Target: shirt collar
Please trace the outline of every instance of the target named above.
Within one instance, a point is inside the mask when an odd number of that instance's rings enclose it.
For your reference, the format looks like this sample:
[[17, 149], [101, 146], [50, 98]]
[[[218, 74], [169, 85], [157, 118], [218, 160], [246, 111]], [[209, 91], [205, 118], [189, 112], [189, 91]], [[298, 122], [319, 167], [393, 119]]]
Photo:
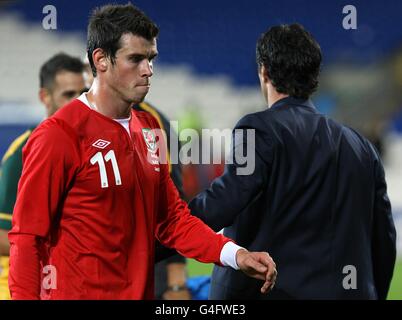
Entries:
[[277, 101], [272, 105], [270, 109], [276, 109], [286, 105], [292, 105], [306, 107], [314, 110], [315, 112], [316, 110], [316, 109], [311, 99], [303, 99], [291, 97], [286, 97]]

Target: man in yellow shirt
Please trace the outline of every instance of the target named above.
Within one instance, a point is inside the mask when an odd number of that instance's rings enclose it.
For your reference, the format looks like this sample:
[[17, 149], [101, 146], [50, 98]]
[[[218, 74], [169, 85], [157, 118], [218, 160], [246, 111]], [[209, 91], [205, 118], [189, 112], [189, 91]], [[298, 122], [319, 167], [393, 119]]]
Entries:
[[[9, 254], [9, 243], [7, 234], [11, 227], [12, 213], [16, 199], [18, 183], [22, 170], [22, 149], [27, 141], [34, 128], [31, 128], [15, 139], [10, 146], [2, 159], [0, 175], [0, 300], [10, 299], [8, 284]], [[40, 71], [40, 84], [39, 97], [47, 112], [47, 118], [53, 114], [60, 108], [77, 97], [86, 90], [84, 78], [84, 66], [80, 59], [61, 53], [54, 56], [44, 63]]]

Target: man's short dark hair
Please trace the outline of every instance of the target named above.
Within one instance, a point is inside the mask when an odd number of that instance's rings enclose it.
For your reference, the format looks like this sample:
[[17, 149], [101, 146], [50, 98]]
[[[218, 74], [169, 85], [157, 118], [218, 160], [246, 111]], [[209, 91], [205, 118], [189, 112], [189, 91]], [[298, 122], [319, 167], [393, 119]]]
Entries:
[[318, 77], [320, 70], [322, 56], [320, 47], [309, 32], [304, 29], [302, 25], [298, 24], [273, 26], [267, 32], [263, 33], [257, 43], [256, 56], [258, 65], [266, 68], [267, 74], [273, 85], [279, 93], [288, 94], [292, 97], [305, 99], [309, 98], [318, 86]]
[[52, 89], [57, 74], [62, 71], [67, 71], [76, 73], [80, 73], [84, 72], [84, 65], [82, 61], [78, 58], [70, 56], [64, 53], [60, 53], [55, 55], [45, 62], [41, 67], [39, 76], [40, 80], [40, 87], [43, 88]]
[[100, 48], [104, 51], [105, 55], [114, 63], [115, 59], [115, 55], [121, 44], [120, 43], [121, 36], [128, 33], [142, 37], [150, 41], [158, 36], [159, 30], [155, 23], [150, 20], [143, 12], [130, 3], [126, 5], [106, 5], [95, 9], [91, 15], [88, 27], [87, 44], [87, 53], [89, 62], [94, 76], [96, 76], [96, 69], [92, 58], [92, 54], [95, 49]]

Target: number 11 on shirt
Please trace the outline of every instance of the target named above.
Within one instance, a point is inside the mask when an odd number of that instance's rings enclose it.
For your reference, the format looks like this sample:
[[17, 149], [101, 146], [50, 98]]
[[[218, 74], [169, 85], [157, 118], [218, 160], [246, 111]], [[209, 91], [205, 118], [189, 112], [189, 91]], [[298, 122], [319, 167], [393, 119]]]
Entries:
[[90, 160], [91, 164], [93, 165], [98, 162], [100, 174], [101, 186], [102, 188], [106, 188], [109, 186], [107, 174], [105, 164], [105, 162], [111, 161], [116, 185], [120, 185], [122, 184], [119, 170], [117, 162], [114, 151], [110, 149], [109, 153], [108, 151], [104, 157], [103, 158], [102, 152], [97, 152]]

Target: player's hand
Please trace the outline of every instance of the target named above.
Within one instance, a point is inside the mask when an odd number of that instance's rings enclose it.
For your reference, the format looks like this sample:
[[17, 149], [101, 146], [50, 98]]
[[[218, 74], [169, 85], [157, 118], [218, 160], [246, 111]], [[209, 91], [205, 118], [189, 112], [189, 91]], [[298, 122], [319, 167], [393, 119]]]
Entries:
[[247, 275], [254, 278], [265, 281], [261, 289], [261, 293], [266, 294], [272, 289], [275, 284], [276, 279], [277, 275], [276, 264], [267, 252], [250, 252], [244, 249], [239, 249], [236, 254], [236, 260], [237, 264], [242, 271]]

